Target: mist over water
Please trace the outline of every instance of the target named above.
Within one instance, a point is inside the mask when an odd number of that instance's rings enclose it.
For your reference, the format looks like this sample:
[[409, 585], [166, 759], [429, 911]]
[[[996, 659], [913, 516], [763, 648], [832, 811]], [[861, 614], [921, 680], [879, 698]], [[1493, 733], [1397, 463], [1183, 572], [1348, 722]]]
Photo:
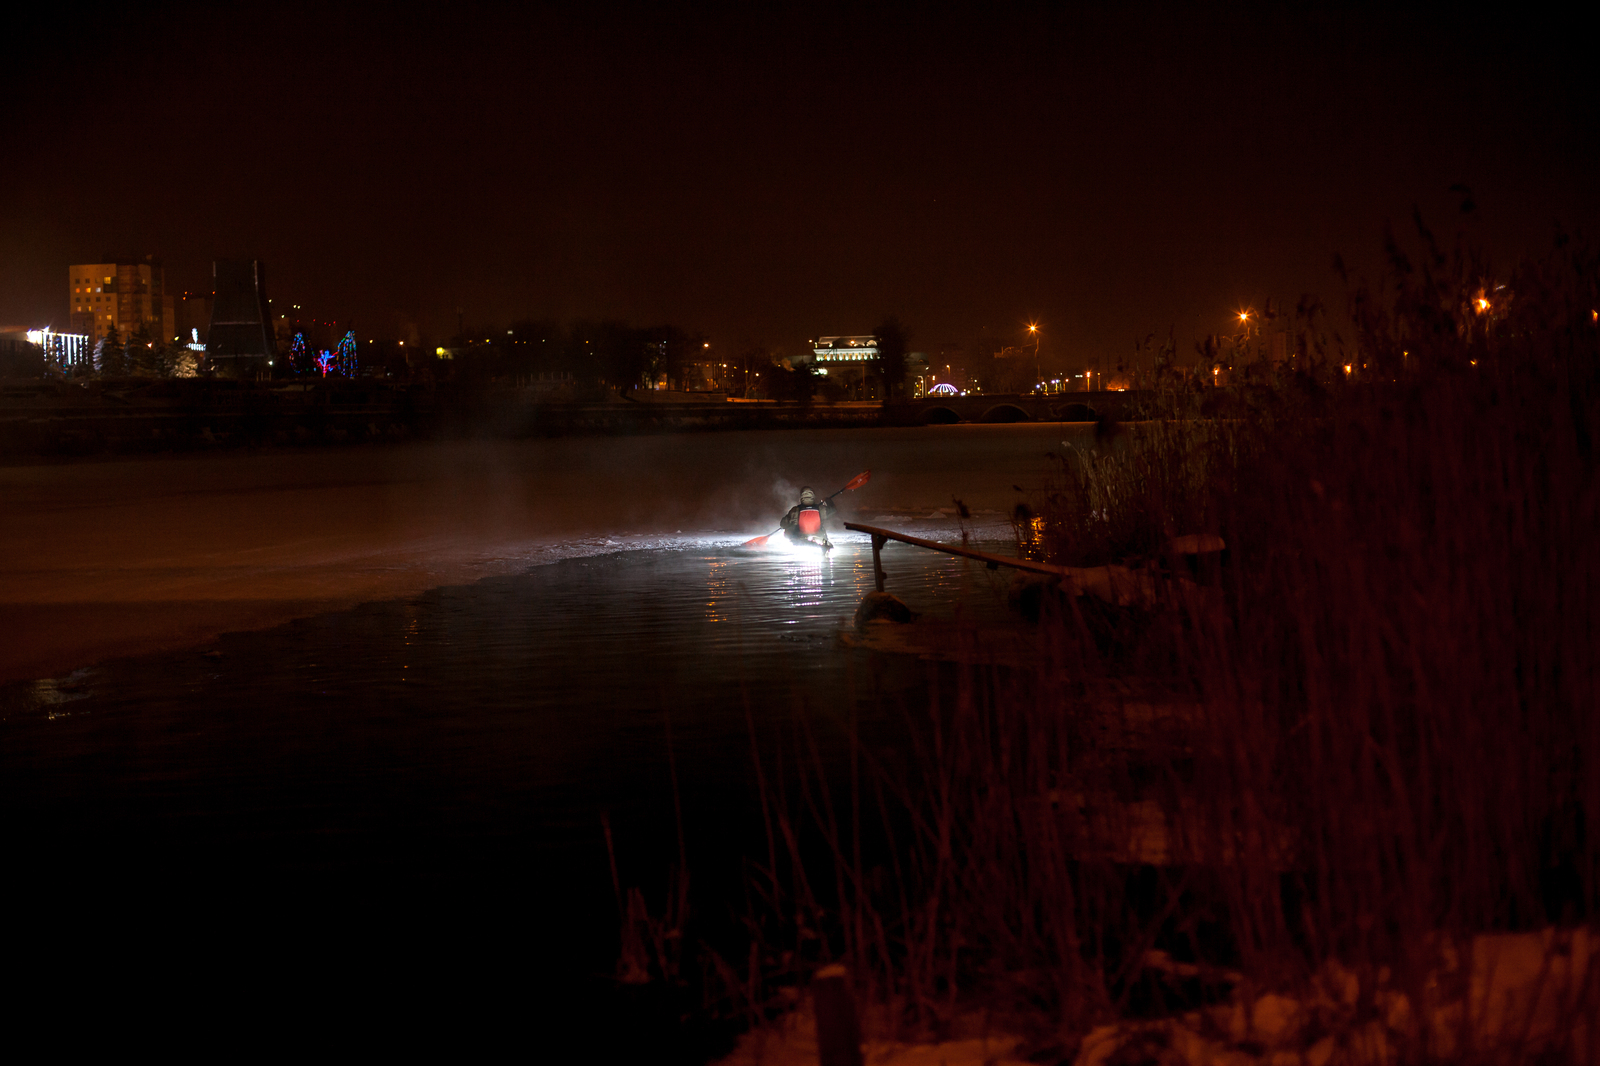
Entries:
[[874, 472], [866, 486], [837, 498], [841, 517], [910, 528], [938, 537], [960, 537], [956, 498], [977, 513], [982, 536], [1005, 536], [1005, 516], [1020, 497], [1014, 486], [1041, 488], [1064, 438], [1088, 439], [1085, 425], [1030, 424], [890, 430], [819, 430], [457, 443], [0, 467], [0, 626], [14, 636], [0, 648], [0, 681], [57, 675], [99, 658], [186, 646], [232, 629], [252, 628], [486, 576], [519, 573], [530, 565], [629, 549], [716, 547], [771, 533], [804, 483], [826, 496], [866, 468]]

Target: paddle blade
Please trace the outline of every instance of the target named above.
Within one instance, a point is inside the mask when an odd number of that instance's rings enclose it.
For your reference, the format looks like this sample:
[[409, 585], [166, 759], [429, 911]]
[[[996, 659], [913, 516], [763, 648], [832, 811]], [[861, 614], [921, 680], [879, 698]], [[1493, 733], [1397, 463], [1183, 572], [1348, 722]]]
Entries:
[[854, 477], [841, 491], [849, 491], [857, 488], [866, 483], [869, 479], [871, 474], [871, 470], [866, 470]]
[[773, 534], [770, 534], [754, 538], [744, 543], [741, 547], [750, 548], [763, 547]]

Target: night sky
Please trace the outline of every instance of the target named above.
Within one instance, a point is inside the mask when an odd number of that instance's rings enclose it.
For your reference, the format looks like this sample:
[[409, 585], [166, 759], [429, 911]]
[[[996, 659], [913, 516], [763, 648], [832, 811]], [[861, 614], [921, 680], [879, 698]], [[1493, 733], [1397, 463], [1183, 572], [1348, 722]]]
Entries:
[[[9, 156], [0, 181], [0, 327], [67, 322], [66, 265], [112, 255], [159, 256], [174, 287], [208, 287], [212, 257], [257, 257], [268, 263], [270, 295], [377, 336], [452, 334], [458, 305], [479, 330], [527, 317], [611, 317], [704, 330], [717, 345], [796, 351], [811, 336], [868, 331], [889, 313], [905, 321], [917, 350], [978, 338], [1016, 340], [1031, 319], [1057, 356], [1117, 356], [1140, 334], [1175, 324], [1180, 344], [1227, 327], [1230, 311], [1311, 291], [1342, 308], [1333, 253], [1362, 270], [1377, 266], [1386, 221], [1407, 232], [1414, 203], [1444, 237], [1463, 226], [1503, 258], [1548, 247], [1554, 224], [1595, 232], [1600, 105], [1594, 82], [1594, 24], [1466, 6], [1416, 14], [1373, 8], [1250, 9], [774, 5], [529, 7], [448, 3], [354, 7], [123, 5], [52, 5], [11, 20], [0, 107]], [[1454, 183], [1469, 185], [1478, 210], [1463, 217]]]

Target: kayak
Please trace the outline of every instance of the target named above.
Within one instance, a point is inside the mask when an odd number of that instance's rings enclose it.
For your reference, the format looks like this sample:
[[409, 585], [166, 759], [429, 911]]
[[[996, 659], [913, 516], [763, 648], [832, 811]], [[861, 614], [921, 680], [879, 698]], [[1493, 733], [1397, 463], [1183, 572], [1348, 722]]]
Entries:
[[[823, 529], [822, 509], [807, 502], [804, 509], [797, 516], [797, 531], [807, 535], [805, 540], [791, 543], [811, 543], [829, 552], [832, 548]], [[858, 488], [870, 479], [869, 471], [864, 471], [853, 478], [842, 488], [828, 497], [822, 502], [827, 503], [842, 493]], [[780, 528], [772, 533], [748, 540], [741, 546], [749, 548], [761, 547], [784, 530]]]

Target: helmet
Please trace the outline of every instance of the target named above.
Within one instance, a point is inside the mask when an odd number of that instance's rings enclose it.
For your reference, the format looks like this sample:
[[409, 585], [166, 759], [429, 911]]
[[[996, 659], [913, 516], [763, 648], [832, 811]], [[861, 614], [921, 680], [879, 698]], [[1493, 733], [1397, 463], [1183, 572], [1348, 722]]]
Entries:
[[808, 505], [815, 503], [816, 499], [814, 491], [809, 487], [803, 487], [800, 492], [799, 503]]

